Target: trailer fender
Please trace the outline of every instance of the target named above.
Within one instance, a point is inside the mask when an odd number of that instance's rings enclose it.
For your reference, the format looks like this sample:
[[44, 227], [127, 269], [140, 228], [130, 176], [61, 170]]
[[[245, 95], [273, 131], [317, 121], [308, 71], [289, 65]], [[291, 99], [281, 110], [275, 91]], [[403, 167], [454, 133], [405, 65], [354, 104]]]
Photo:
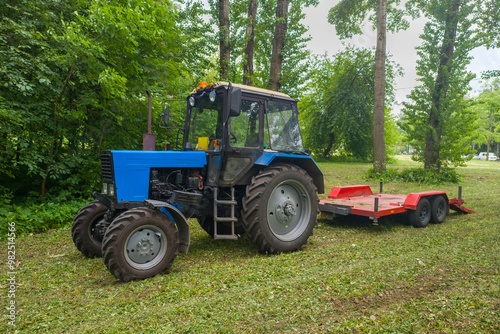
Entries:
[[179, 235], [179, 251], [187, 255], [189, 249], [190, 243], [190, 229], [187, 220], [183, 214], [175, 207], [168, 203], [160, 201], [154, 200], [145, 200], [146, 204], [154, 209], [158, 209], [172, 220], [177, 228]]
[[433, 196], [440, 195], [444, 196], [447, 202], [448, 198], [445, 191], [426, 191], [426, 192], [412, 193], [408, 194], [404, 202], [404, 207], [408, 209], [415, 210], [420, 200], [420, 198], [425, 197], [429, 198]]

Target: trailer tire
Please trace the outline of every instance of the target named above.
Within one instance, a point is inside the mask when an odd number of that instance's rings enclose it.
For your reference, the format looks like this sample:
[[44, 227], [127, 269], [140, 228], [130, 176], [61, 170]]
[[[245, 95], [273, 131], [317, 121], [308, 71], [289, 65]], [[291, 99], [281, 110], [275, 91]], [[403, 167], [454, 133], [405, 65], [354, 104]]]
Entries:
[[178, 253], [179, 241], [178, 231], [169, 217], [158, 211], [147, 208], [137, 208], [125, 212], [116, 218], [109, 227], [103, 239], [103, 259], [106, 266], [113, 275], [124, 283], [133, 280], [140, 280], [166, 273], [171, 266]]
[[108, 210], [108, 209], [105, 205], [98, 201], [94, 201], [89, 203], [81, 209], [80, 209], [74, 219], [71, 232], [73, 241], [77, 249], [84, 255], [89, 258], [102, 257], [102, 235], [96, 227], [98, 223], [104, 223], [104, 216]]
[[246, 190], [246, 194], [242, 201], [243, 205], [242, 215], [243, 219], [243, 226], [248, 236], [258, 248], [260, 252], [273, 254], [283, 252], [289, 252], [299, 250], [313, 233], [313, 229], [317, 222], [318, 208], [318, 199], [315, 186], [312, 179], [305, 170], [294, 165], [275, 165], [262, 170], [257, 176], [253, 177]]
[[410, 222], [413, 226], [417, 228], [421, 228], [425, 227], [429, 224], [431, 217], [431, 207], [428, 199], [424, 197], [421, 197], [416, 207], [416, 210], [409, 210], [409, 218]]
[[[202, 229], [206, 231], [214, 239], [214, 220], [212, 216], [202, 216], [197, 218], [198, 222]], [[231, 234], [231, 227], [230, 223], [218, 223], [218, 234]], [[246, 233], [240, 219], [235, 225], [235, 234], [241, 235]]]
[[439, 224], [443, 222], [445, 220], [447, 213], [448, 210], [447, 205], [448, 205], [446, 200], [444, 196], [439, 195], [434, 197], [433, 197], [430, 202], [431, 206], [431, 223]]

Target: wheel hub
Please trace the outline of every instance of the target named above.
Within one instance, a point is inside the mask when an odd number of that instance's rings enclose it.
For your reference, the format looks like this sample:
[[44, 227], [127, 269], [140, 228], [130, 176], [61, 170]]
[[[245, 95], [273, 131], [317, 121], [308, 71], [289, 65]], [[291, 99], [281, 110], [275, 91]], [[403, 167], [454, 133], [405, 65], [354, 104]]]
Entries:
[[310, 211], [308, 204], [310, 200], [307, 192], [305, 188], [300, 182], [292, 180], [287, 180], [276, 186], [269, 197], [267, 208], [267, 223], [272, 233], [279, 239], [285, 241], [293, 240], [302, 234], [309, 221]]
[[150, 229], [145, 229], [139, 230], [131, 235], [127, 242], [126, 249], [126, 253], [130, 260], [134, 262], [139, 264], [143, 264], [149, 262], [154, 259], [158, 254], [160, 250], [162, 242], [162, 238], [161, 234]]
[[284, 224], [289, 222], [296, 214], [295, 207], [295, 203], [289, 199], [285, 199], [282, 203], [277, 204], [275, 210], [277, 214], [279, 222], [283, 223]]

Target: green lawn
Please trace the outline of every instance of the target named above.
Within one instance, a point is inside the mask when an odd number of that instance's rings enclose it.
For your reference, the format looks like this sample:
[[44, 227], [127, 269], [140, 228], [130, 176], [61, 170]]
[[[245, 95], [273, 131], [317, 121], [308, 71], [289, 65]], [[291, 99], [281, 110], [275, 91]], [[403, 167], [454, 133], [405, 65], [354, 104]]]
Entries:
[[[500, 333], [500, 278], [500, 162], [474, 161], [458, 172], [464, 176], [463, 195], [469, 208], [477, 210], [475, 214], [463, 215], [453, 212], [444, 223], [419, 229], [409, 226], [404, 216], [381, 219], [378, 226], [373, 226], [369, 220], [338, 218], [333, 222], [320, 221], [313, 236], [302, 251], [274, 256], [260, 255], [246, 236], [237, 241], [213, 241], [195, 222], [191, 222], [192, 233], [190, 254], [178, 256], [169, 274], [138, 282], [122, 284], [108, 272], [101, 259], [86, 259], [75, 249], [70, 236], [70, 221], [65, 229], [15, 239], [17, 266], [15, 300], [17, 307], [16, 328], [8, 325], [8, 293], [7, 240], [0, 242], [3, 256], [0, 261], [2, 283], [0, 325], [0, 332], [9, 332], [140, 333], [190, 332], [195, 333], [331, 332], [470, 333]], [[367, 184], [378, 190], [378, 182], [362, 179], [369, 164], [319, 163], [324, 173], [327, 194], [332, 186]], [[429, 186], [412, 183], [394, 183], [383, 186], [386, 193], [404, 193], [436, 189], [447, 191], [452, 198], [457, 196], [457, 185]], [[400, 160], [394, 167], [417, 166], [408, 156], [397, 156]]]

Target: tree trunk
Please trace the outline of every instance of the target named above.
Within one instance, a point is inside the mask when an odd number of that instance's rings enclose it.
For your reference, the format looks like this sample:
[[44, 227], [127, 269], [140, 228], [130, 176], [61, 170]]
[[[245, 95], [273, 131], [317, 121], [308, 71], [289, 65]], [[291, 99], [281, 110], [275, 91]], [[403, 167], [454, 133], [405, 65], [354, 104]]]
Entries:
[[220, 76], [221, 80], [229, 80], [230, 74], [229, 68], [230, 64], [230, 55], [229, 32], [230, 27], [229, 16], [229, 0], [219, 0], [219, 29], [220, 51]]
[[434, 90], [432, 94], [432, 105], [429, 116], [429, 123], [430, 129], [426, 136], [426, 142], [424, 160], [424, 169], [430, 169], [436, 167], [439, 174], [441, 165], [439, 160], [440, 144], [442, 132], [442, 125], [440, 119], [443, 112], [444, 104], [449, 86], [449, 70], [453, 56], [457, 30], [458, 20], [458, 12], [461, 0], [453, 0], [450, 4], [446, 16], [446, 26], [444, 34], [443, 42], [440, 53], [440, 61], [436, 80]]
[[[491, 147], [492, 141], [490, 136], [487, 141], [487, 154], [486, 159], [488, 162], [489, 158], [489, 155]], [[490, 115], [490, 125], [489, 130], [490, 134], [493, 134], [493, 119], [494, 117], [492, 112]]]
[[249, 25], [246, 31], [246, 42], [244, 52], [246, 60], [244, 64], [243, 71], [243, 84], [252, 86], [253, 82], [252, 78], [253, 76], [253, 65], [254, 45], [255, 33], [254, 33], [256, 22], [256, 17], [258, 5], [258, 0], [250, 0], [249, 3], [248, 13]]
[[374, 88], [374, 102], [373, 125], [373, 167], [376, 173], [383, 173], [386, 169], [385, 146], [384, 112], [385, 110], [385, 69], [386, 47], [386, 27], [387, 5], [387, 0], [378, 0], [377, 13], [377, 42], [375, 59]]
[[334, 132], [330, 132], [329, 135], [329, 140], [327, 146], [323, 152], [323, 157], [325, 157], [326, 158], [329, 154], [333, 146], [334, 140], [335, 139]]
[[289, 0], [277, 0], [276, 22], [274, 34], [272, 45], [272, 52], [270, 68], [270, 74], [269, 89], [271, 90], [278, 91], [281, 86], [281, 74], [283, 59], [282, 53], [284, 46], [287, 28], [287, 16], [288, 10]]

